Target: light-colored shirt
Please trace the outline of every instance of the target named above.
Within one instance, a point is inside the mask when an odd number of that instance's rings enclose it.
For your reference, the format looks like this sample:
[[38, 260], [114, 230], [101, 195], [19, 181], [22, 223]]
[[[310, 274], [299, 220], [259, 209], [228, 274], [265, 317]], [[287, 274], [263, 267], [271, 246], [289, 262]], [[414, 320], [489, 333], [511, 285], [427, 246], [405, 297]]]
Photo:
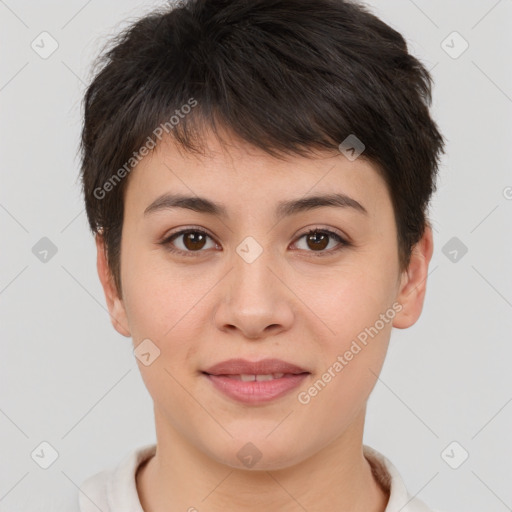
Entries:
[[[129, 454], [116, 468], [104, 470], [86, 479], [80, 487], [78, 502], [80, 512], [140, 512], [144, 512], [140, 502], [137, 490], [135, 475], [140, 465], [156, 453], [156, 443], [140, 447]], [[381, 453], [367, 445], [363, 445], [363, 452], [365, 457], [369, 462], [375, 477], [389, 493], [389, 500], [384, 512], [440, 512], [430, 508], [421, 500], [409, 494], [401, 477], [394, 465]]]

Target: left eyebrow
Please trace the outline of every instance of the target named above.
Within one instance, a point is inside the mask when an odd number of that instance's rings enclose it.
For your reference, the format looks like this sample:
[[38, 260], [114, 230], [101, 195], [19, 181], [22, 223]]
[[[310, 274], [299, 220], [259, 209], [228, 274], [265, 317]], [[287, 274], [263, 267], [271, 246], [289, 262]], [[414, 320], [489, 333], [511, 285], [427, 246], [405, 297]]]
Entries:
[[368, 216], [368, 212], [366, 209], [361, 203], [345, 194], [333, 193], [334, 194], [310, 196], [305, 197], [298, 200], [285, 201], [279, 202], [276, 212], [276, 216], [278, 219], [301, 212], [321, 207], [351, 208]]
[[[308, 196], [297, 200], [282, 201], [278, 203], [276, 210], [276, 218], [279, 219], [299, 213], [321, 207], [351, 208], [363, 214], [368, 215], [366, 208], [358, 201], [344, 194], [335, 194]], [[163, 194], [150, 204], [144, 211], [145, 216], [154, 212], [176, 208], [181, 208], [212, 215], [228, 218], [230, 218], [224, 205], [203, 197], [195, 196], [189, 196], [178, 194]]]

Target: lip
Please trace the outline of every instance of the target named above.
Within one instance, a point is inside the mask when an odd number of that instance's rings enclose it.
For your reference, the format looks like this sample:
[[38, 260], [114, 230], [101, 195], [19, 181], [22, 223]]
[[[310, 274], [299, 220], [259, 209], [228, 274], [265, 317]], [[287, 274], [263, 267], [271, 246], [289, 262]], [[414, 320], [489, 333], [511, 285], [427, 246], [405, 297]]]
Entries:
[[277, 373], [294, 374], [309, 373], [307, 369], [302, 368], [297, 365], [278, 359], [265, 359], [253, 362], [239, 358], [223, 361], [212, 366], [203, 372], [212, 375], [238, 375], [242, 374], [257, 375], [261, 375]]
[[[202, 373], [216, 389], [232, 399], [242, 403], [255, 405], [275, 400], [287, 394], [302, 383], [311, 373], [296, 365], [277, 359], [269, 359], [253, 362], [242, 359], [232, 359], [217, 364]], [[241, 374], [254, 375], [266, 375], [275, 373], [285, 374], [281, 377], [265, 381], [243, 381], [233, 377]]]

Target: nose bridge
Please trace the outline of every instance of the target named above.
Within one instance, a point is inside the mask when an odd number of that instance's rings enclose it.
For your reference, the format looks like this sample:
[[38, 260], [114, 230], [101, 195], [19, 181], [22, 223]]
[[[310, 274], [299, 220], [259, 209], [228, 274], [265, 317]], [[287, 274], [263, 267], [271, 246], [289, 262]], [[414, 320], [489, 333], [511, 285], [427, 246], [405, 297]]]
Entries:
[[216, 315], [216, 321], [219, 328], [236, 327], [248, 338], [257, 338], [265, 335], [267, 327], [273, 326], [273, 333], [277, 329], [287, 329], [293, 321], [293, 312], [286, 293], [286, 288], [278, 277], [280, 264], [272, 258], [273, 251], [257, 241], [255, 237], [247, 236], [235, 249], [232, 260], [232, 269], [225, 282], [222, 292], [221, 303]]
[[231, 284], [232, 298], [242, 302], [248, 299], [255, 301], [271, 301], [274, 296], [275, 288], [273, 281], [277, 279], [273, 274], [270, 268], [276, 264], [272, 262], [272, 251], [265, 242], [260, 243], [254, 236], [246, 236], [236, 248], [233, 257], [233, 263], [234, 267], [231, 280]]

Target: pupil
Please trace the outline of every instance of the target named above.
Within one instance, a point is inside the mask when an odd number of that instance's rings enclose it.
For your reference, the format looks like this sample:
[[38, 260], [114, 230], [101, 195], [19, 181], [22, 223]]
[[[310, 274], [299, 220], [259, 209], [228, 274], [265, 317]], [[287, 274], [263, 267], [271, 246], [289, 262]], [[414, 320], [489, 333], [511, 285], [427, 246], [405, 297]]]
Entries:
[[[204, 236], [202, 233], [190, 232], [185, 236], [185, 244], [188, 249], [192, 250], [197, 249], [201, 249], [204, 245]], [[193, 239], [196, 237], [200, 240], [198, 241]], [[192, 246], [189, 246], [191, 242]]]
[[[308, 242], [312, 241], [314, 246], [309, 248], [318, 249], [324, 249], [328, 244], [329, 243], [325, 243], [327, 239], [328, 238], [326, 234], [315, 232], [317, 233], [310, 234], [308, 238]], [[316, 240], [319, 236], [323, 239], [320, 241]]]

